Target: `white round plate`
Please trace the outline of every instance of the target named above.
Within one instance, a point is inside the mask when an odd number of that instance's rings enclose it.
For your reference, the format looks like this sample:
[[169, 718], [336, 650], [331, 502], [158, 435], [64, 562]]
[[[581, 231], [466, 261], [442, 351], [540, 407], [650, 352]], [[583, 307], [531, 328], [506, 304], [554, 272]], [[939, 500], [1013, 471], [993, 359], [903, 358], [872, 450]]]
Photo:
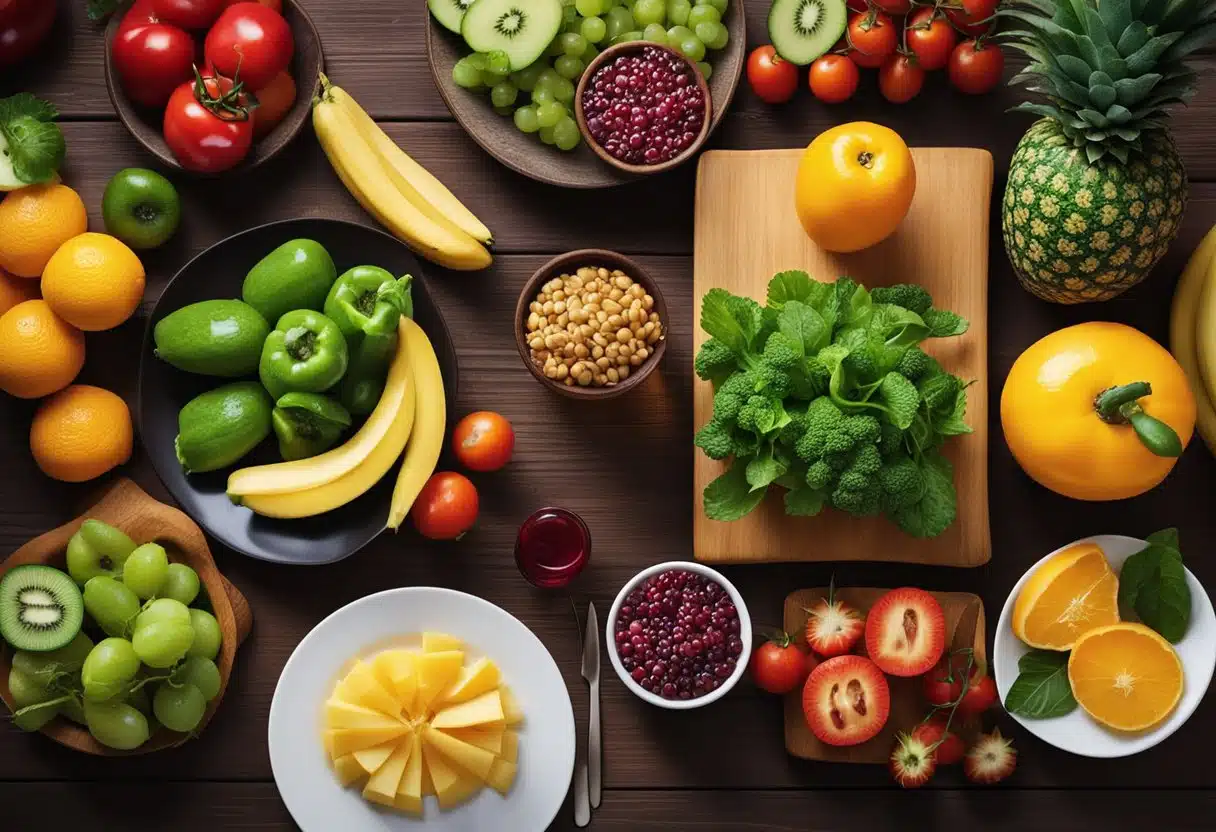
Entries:
[[[471, 595], [443, 588], [411, 587], [385, 591], [359, 599], [328, 616], [299, 643], [280, 675], [271, 706], [268, 741], [274, 779], [284, 803], [303, 832], [414, 830], [469, 832], [477, 830], [543, 830], [549, 826], [565, 800], [573, 772], [576, 738], [572, 704], [560, 672], [546, 648], [524, 624], [497, 606]], [[341, 788], [322, 748], [323, 705], [340, 677], [356, 658], [365, 658], [404, 638], [427, 630], [440, 631], [464, 639], [470, 654], [491, 656], [519, 702], [525, 718], [520, 730], [519, 769], [512, 789], [505, 798], [488, 787], [464, 805], [442, 812], [434, 797], [427, 798], [424, 820], [370, 805], [355, 786]]]
[[[1155, 746], [1178, 730], [1197, 708], [1211, 681], [1216, 663], [1216, 613], [1208, 596], [1196, 577], [1187, 569], [1187, 580], [1192, 600], [1191, 620], [1184, 639], [1174, 646], [1182, 662], [1184, 673], [1183, 694], [1174, 712], [1163, 722], [1154, 728], [1143, 732], [1123, 733], [1107, 729], [1091, 718], [1079, 707], [1066, 716], [1047, 719], [1033, 719], [1013, 714], [1013, 718], [1032, 733], [1051, 745], [1077, 755], [1101, 758], [1130, 756]], [[1096, 543], [1105, 554], [1113, 570], [1118, 573], [1126, 559], [1146, 547], [1145, 541], [1121, 535], [1100, 535], [1082, 539], [1047, 555], [1024, 574], [1005, 601], [996, 631], [992, 666], [1001, 701], [1005, 699], [1018, 674], [1018, 660], [1031, 650], [1012, 633], [1011, 620], [1016, 599], [1030, 575], [1052, 556], [1079, 543]]]

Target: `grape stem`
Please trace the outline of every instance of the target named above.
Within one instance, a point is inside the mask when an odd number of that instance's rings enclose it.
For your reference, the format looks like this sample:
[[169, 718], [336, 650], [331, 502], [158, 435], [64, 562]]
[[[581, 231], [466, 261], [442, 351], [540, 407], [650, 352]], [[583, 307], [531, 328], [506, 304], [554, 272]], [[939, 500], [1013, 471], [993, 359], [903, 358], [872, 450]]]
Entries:
[[19, 717], [38, 709], [42, 709], [52, 705], [58, 705], [63, 704], [73, 699], [72, 694], [66, 694], [59, 697], [41, 702], [35, 703], [22, 708], [14, 712], [14, 717]]

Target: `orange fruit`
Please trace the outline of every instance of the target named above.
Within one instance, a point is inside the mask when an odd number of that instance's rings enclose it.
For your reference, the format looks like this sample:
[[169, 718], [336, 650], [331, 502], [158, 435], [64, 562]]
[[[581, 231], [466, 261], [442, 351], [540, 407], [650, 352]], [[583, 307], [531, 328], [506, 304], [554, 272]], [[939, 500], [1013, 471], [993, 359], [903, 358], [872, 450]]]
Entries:
[[1184, 679], [1182, 664], [1172, 645], [1149, 627], [1138, 623], [1119, 623], [1091, 630], [1077, 640], [1068, 662], [1068, 676], [1076, 700], [1088, 714], [1103, 725], [1120, 731], [1141, 731], [1155, 726], [1172, 713], [1182, 695]]
[[14, 306], [27, 300], [38, 298], [39, 288], [37, 281], [14, 277], [8, 274], [0, 268], [0, 315], [2, 315]]
[[44, 269], [41, 285], [43, 296], [57, 314], [73, 325], [85, 331], [98, 331], [114, 328], [128, 319], [137, 309], [145, 288], [145, 270], [137, 255], [124, 242], [106, 234], [87, 232], [68, 240], [54, 254]]
[[1092, 543], [1081, 543], [1052, 557], [1031, 575], [1016, 599], [1012, 620], [1014, 634], [1027, 645], [1041, 649], [1064, 651], [1071, 649], [1078, 638], [1089, 630], [1118, 622], [1118, 581], [1101, 548]]
[[0, 389], [16, 397], [29, 399], [43, 397], [62, 389], [72, 382], [83, 366], [85, 357], [84, 335], [55, 314], [45, 300], [35, 299], [18, 304], [0, 316]]
[[61, 184], [29, 186], [10, 193], [0, 202], [0, 267], [19, 277], [38, 278], [51, 257], [64, 242], [87, 231], [87, 214], [83, 201], [73, 189]]
[[67, 482], [81, 482], [95, 478], [128, 460], [131, 456], [133, 441], [133, 427], [128, 407], [122, 398], [109, 391], [89, 385], [72, 385], [50, 397], [40, 405], [33, 419], [30, 434], [30, 446], [36, 463], [47, 476]]

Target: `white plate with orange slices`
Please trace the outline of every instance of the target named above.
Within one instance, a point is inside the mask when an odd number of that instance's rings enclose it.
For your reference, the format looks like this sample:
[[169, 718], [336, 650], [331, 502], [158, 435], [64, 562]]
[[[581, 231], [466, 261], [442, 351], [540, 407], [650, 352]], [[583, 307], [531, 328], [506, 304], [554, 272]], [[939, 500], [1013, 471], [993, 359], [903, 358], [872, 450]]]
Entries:
[[271, 706], [268, 736], [272, 768], [277, 787], [291, 815], [304, 832], [395, 830], [539, 830], [548, 828], [564, 801], [572, 778], [576, 740], [572, 704], [560, 672], [546, 648], [526, 626], [499, 607], [468, 594], [442, 588], [414, 587], [377, 592], [343, 607], [318, 624], [298, 645], [282, 671]]
[[[1023, 657], [1034, 652], [1050, 667], [1053, 656], [1079, 706], [1065, 715], [1041, 718], [1010, 712], [1021, 725], [1051, 745], [1081, 756], [1109, 758], [1133, 755], [1157, 745], [1181, 727], [1197, 708], [1211, 681], [1216, 663], [1216, 616], [1211, 601], [1194, 574], [1183, 567], [1190, 594], [1190, 618], [1182, 637], [1172, 645], [1124, 609], [1120, 619], [1118, 580], [1126, 561], [1149, 545], [1144, 540], [1118, 535], [1100, 535], [1077, 541], [1044, 557], [1021, 578], [1003, 606], [995, 636], [992, 668], [1002, 703], [1008, 703]], [[1059, 680], [1044, 680], [1045, 670], [1036, 675], [1034, 690], [1049, 701], [1048, 690], [1060, 693]], [[1049, 651], [1039, 653], [1026, 642]]]

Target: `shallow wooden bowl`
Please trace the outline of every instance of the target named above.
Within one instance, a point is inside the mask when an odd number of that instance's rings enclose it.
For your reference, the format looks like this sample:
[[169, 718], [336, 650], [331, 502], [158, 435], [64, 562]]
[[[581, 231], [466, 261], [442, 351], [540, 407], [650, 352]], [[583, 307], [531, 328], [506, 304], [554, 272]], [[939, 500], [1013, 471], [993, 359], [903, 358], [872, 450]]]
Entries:
[[[524, 287], [517, 302], [515, 336], [518, 351], [524, 364], [538, 381], [561, 395], [578, 399], [607, 399], [617, 397], [640, 385], [661, 362], [666, 352], [669, 322], [665, 300], [658, 283], [634, 260], [615, 252], [599, 249], [582, 249], [558, 256], [537, 270]], [[653, 310], [658, 314], [663, 328], [661, 337], [650, 356], [623, 381], [613, 386], [599, 387], [569, 385], [547, 378], [533, 360], [525, 334], [530, 305], [545, 282], [564, 273], [572, 273], [583, 267], [619, 269], [645, 288], [654, 300]]]
[[[221, 677], [220, 691], [210, 703], [196, 732], [205, 728], [223, 699], [230, 678], [236, 651], [249, 634], [252, 626], [251, 610], [245, 597], [218, 572], [202, 531], [184, 512], [153, 499], [129, 479], [121, 478], [108, 488], [99, 501], [81, 516], [26, 543], [0, 564], [0, 578], [12, 567], [30, 564], [43, 564], [65, 569], [65, 554], [68, 541], [86, 519], [98, 519], [122, 530], [138, 543], [155, 541], [165, 545], [173, 561], [185, 563], [196, 571], [221, 630], [222, 642], [216, 661]], [[145, 744], [131, 751], [111, 749], [97, 742], [84, 727], [60, 716], [42, 728], [41, 732], [60, 744], [82, 752], [104, 756], [130, 756], [148, 753], [179, 745], [190, 739], [190, 734], [176, 733], [160, 725]], [[11, 649], [5, 645], [0, 653], [0, 696], [11, 711], [14, 705], [8, 685], [8, 676], [11, 669]]]
[[[588, 146], [604, 162], [628, 174], [635, 176], [650, 175], [665, 172], [685, 163], [699, 151], [708, 139], [712, 124], [713, 103], [709, 84], [694, 63], [675, 50], [665, 46], [645, 41], [628, 41], [606, 49], [593, 60], [581, 77], [575, 94], [575, 113], [580, 132]], [[670, 55], [682, 62], [691, 70], [705, 102], [705, 115], [700, 132], [694, 141], [679, 155], [665, 162], [649, 165], [635, 165], [621, 161], [611, 155], [595, 141], [590, 132], [584, 112], [583, 99], [585, 91], [592, 77], [606, 64], [624, 55], [640, 52], [647, 47], [657, 49]]]
[[[324, 67], [320, 35], [308, 14], [297, 0], [284, 0], [283, 13], [292, 30], [295, 47], [290, 72], [298, 88], [295, 104], [285, 117], [268, 135], [256, 140], [248, 156], [235, 167], [214, 175], [218, 176], [251, 170], [279, 155], [304, 129], [310, 120], [312, 99]], [[111, 59], [111, 47], [125, 12], [111, 16], [105, 33], [104, 72], [109, 96], [120, 121], [143, 147], [170, 169], [200, 176], [210, 175], [184, 169], [170, 150], [163, 136], [163, 109], [150, 109], [135, 104], [127, 95]], [[204, 33], [196, 33], [195, 42], [199, 42]]]

